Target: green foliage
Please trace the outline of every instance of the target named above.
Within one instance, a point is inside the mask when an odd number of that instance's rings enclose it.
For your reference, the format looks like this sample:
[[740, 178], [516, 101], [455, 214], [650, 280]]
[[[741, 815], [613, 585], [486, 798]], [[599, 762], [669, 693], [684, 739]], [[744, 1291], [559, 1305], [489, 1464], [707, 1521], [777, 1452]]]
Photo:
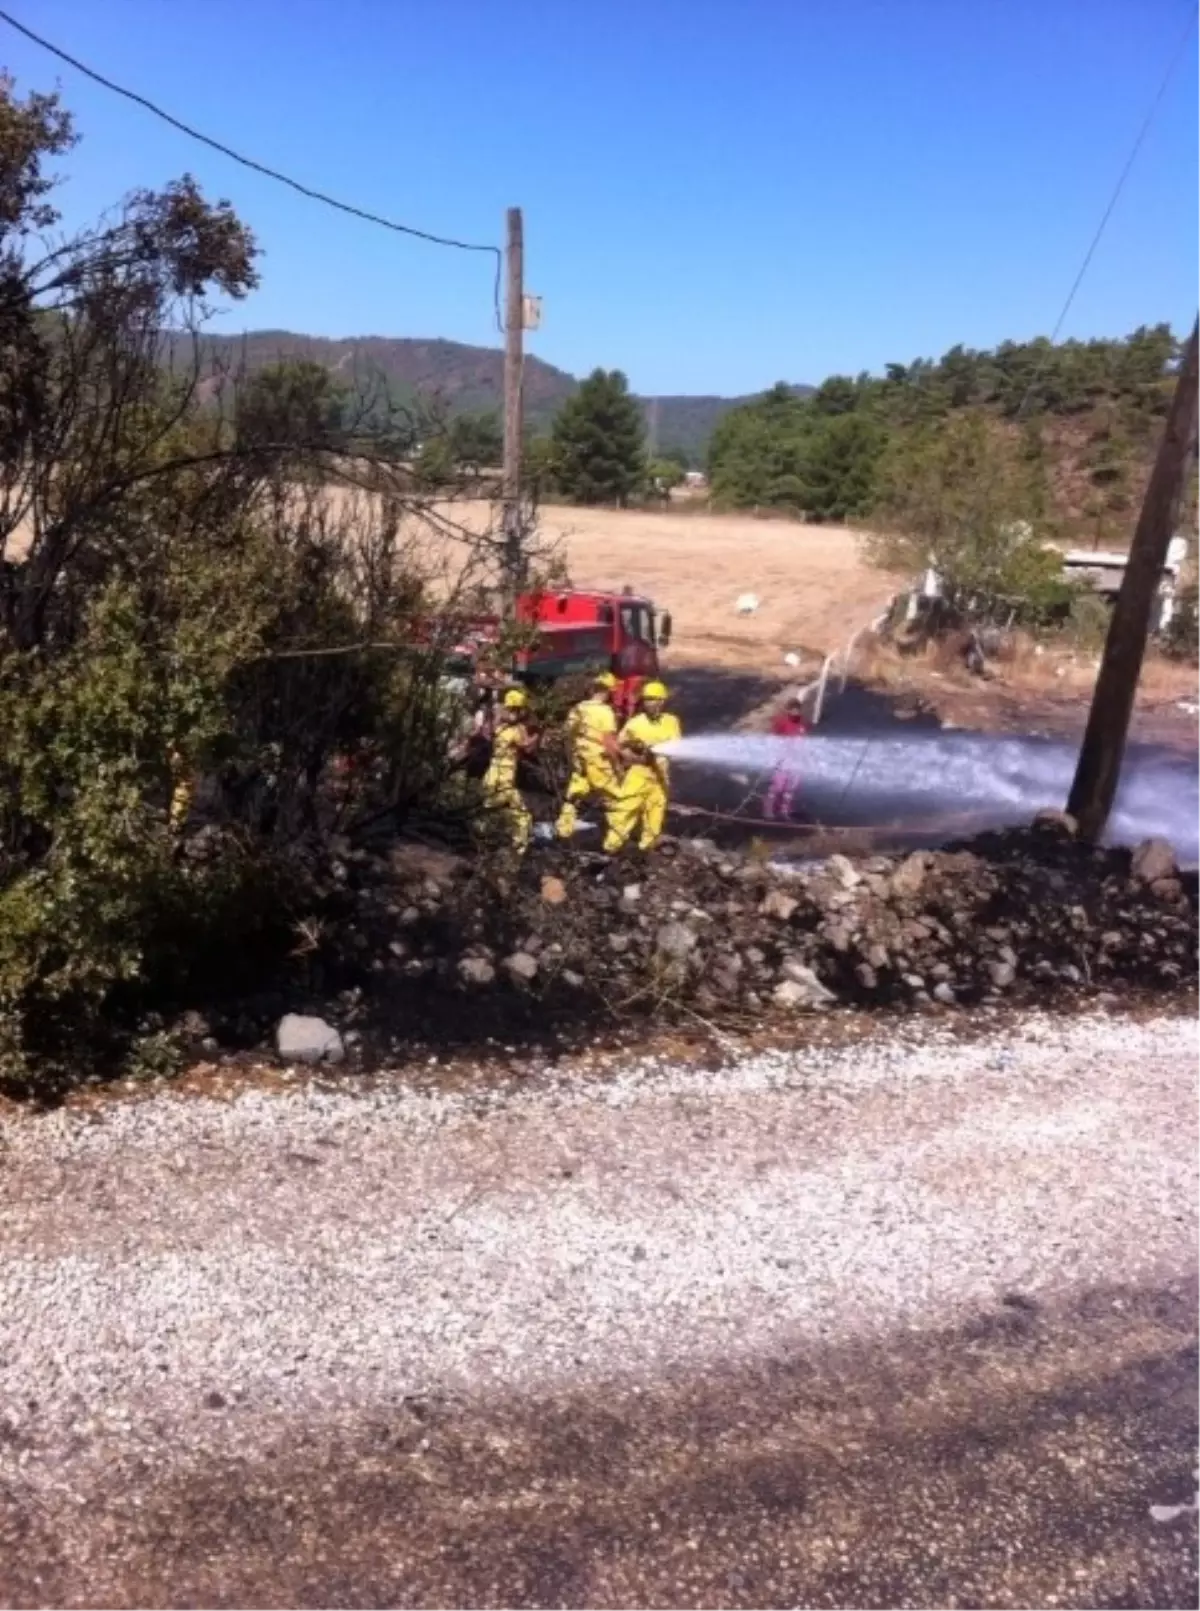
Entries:
[[804, 462], [807, 510], [811, 519], [838, 522], [867, 515], [874, 506], [878, 465], [885, 443], [884, 432], [877, 421], [865, 414], [847, 413], [828, 417], [810, 436]]
[[500, 465], [503, 454], [503, 433], [499, 417], [493, 413], [481, 414], [462, 414], [432, 421], [415, 461], [415, 467], [420, 484], [430, 488], [443, 487]]
[[656, 458], [648, 462], [646, 469], [646, 483], [648, 496], [666, 501], [672, 489], [683, 483], [685, 473], [681, 464], [674, 459]]
[[415, 458], [413, 466], [418, 485], [424, 489], [437, 489], [449, 486], [457, 479], [458, 471], [451, 443], [448, 434], [440, 434], [423, 441]]
[[711, 436], [708, 463], [714, 499], [725, 506], [777, 508], [818, 520], [868, 518], [880, 507], [879, 465], [883, 454], [966, 411], [981, 411], [1019, 434], [1024, 461], [1034, 473], [1034, 516], [1042, 519], [1051, 503], [1051, 456], [1046, 443], [1046, 423], [1087, 415], [1096, 421], [1085, 464], [1093, 491], [1086, 513], [1102, 533], [1129, 514], [1132, 482], [1167, 406], [1178, 346], [1168, 326], [1141, 327], [1122, 341], [1005, 343], [988, 353], [955, 346], [940, 359], [888, 365], [883, 376], [833, 376], [807, 396], [784, 384], [724, 415]]
[[736, 507], [777, 507], [801, 511], [804, 506], [804, 488], [801, 476], [802, 447], [808, 415], [804, 405], [782, 382], [757, 401], [728, 413], [715, 429], [709, 448], [709, 474], [713, 501]]
[[625, 376], [619, 371], [595, 370], [560, 410], [552, 427], [556, 457], [555, 478], [559, 491], [571, 501], [582, 504], [606, 504], [624, 506], [641, 491], [645, 477], [644, 431], [640, 408], [629, 392]]
[[450, 423], [449, 436], [455, 462], [458, 467], [475, 472], [488, 468], [499, 467], [503, 456], [503, 431], [499, 415], [493, 413], [457, 414]]
[[324, 367], [306, 359], [283, 359], [246, 376], [237, 390], [236, 439], [241, 448], [273, 452], [285, 447], [292, 453], [339, 447], [347, 404], [346, 391]]
[[1038, 519], [1038, 493], [1028, 460], [1010, 434], [979, 409], [954, 414], [942, 427], [929, 425], [896, 438], [880, 467], [880, 489], [887, 534], [872, 536], [867, 547], [873, 559], [885, 568], [915, 576], [930, 567], [940, 573], [948, 610], [968, 618], [993, 612], [1025, 621], [1045, 620], [1070, 606], [1071, 590], [1062, 580], [1060, 556], [1046, 545], [1046, 528]]
[[685, 446], [677, 444], [670, 444], [659, 448], [656, 457], [657, 462], [676, 465], [682, 474], [695, 467], [695, 455]]
[[782, 382], [756, 402], [727, 415], [715, 430], [708, 458], [713, 496], [718, 503], [734, 507], [782, 508], [817, 521], [855, 518], [867, 514], [874, 504], [876, 468], [885, 443], [885, 431], [873, 415], [855, 410], [856, 385], [848, 381], [843, 388], [830, 382], [810, 398], [799, 396]]
[[1066, 625], [1067, 634], [1078, 648], [1091, 652], [1099, 652], [1103, 647], [1111, 621], [1112, 611], [1108, 601], [1094, 592], [1081, 590], [1072, 598]]
[[[111, 581], [93, 598], [77, 640], [58, 655], [9, 653], [0, 662], [0, 745], [10, 806], [5, 824], [0, 902], [0, 1067], [18, 1067], [23, 1054], [52, 1051], [55, 1031], [98, 1034], [98, 1017], [114, 987], [144, 974], [153, 915], [167, 886], [179, 878], [168, 814], [174, 773], [190, 770], [223, 727], [222, 681], [237, 639], [254, 625], [255, 605], [244, 591], [245, 567], [225, 564], [201, 584], [215, 612], [203, 625], [189, 614], [198, 579], [195, 553], [179, 557], [175, 576]], [[159, 617], [151, 628], [144, 613], [154, 592]]]
[[1054, 346], [1043, 337], [1027, 343], [1006, 342], [989, 352], [955, 346], [938, 361], [919, 360], [910, 365], [891, 365], [884, 382], [867, 382], [869, 391], [891, 392], [885, 399], [889, 413], [900, 404], [911, 420], [920, 399], [931, 414], [986, 406], [1005, 419], [1025, 415], [1069, 415], [1086, 411], [1105, 398], [1122, 398], [1133, 412], [1159, 418], [1164, 411], [1169, 393], [1169, 368], [1178, 354], [1178, 345], [1168, 325], [1140, 327], [1123, 340], [1067, 341]]
[[[421, 627], [431, 608], [398, 502], [328, 486], [349, 453], [361, 475], [383, 470], [381, 442], [366, 438], [358, 401], [319, 365], [295, 359], [262, 369], [235, 387], [233, 413], [215, 405], [200, 346], [178, 361], [215, 291], [237, 298], [256, 282], [254, 240], [225, 204], [209, 206], [189, 179], [130, 199], [111, 221], [38, 252], [37, 237], [56, 222], [40, 163], [69, 144], [70, 126], [52, 97], [19, 101], [0, 79], [0, 272], [6, 353], [0, 384], [0, 1082], [45, 1090], [70, 1082], [108, 1053], [124, 1050], [149, 1004], [189, 1005], [210, 988], [247, 988], [287, 966], [295, 928], [323, 899], [316, 874], [329, 833], [412, 809], [437, 810], [444, 786], [447, 740], [439, 647]], [[333, 788], [338, 760], [350, 751], [368, 762], [352, 790]]]
[[1083, 462], [1088, 474], [1089, 492], [1084, 510], [1093, 542], [1100, 546], [1110, 538], [1126, 535], [1131, 528], [1133, 512], [1132, 479], [1137, 458], [1133, 441], [1120, 408], [1115, 403], [1106, 403], [1096, 410]]

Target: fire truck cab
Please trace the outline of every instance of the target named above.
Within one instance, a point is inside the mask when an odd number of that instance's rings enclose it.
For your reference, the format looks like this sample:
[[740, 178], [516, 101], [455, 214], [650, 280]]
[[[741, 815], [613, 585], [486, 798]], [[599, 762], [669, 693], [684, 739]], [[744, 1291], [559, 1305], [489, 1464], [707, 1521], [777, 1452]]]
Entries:
[[566, 675], [609, 670], [620, 680], [620, 704], [632, 706], [642, 683], [659, 673], [658, 650], [669, 642], [671, 630], [670, 614], [659, 614], [651, 600], [628, 589], [620, 593], [577, 590], [550, 591], [524, 594], [517, 601], [516, 620], [535, 628], [534, 642], [518, 653], [515, 671], [526, 680], [550, 681]]
[[[547, 684], [562, 678], [609, 670], [619, 679], [615, 702], [623, 714], [633, 710], [642, 684], [659, 674], [659, 648], [665, 648], [671, 636], [670, 613], [658, 612], [651, 600], [628, 589], [618, 592], [559, 589], [523, 593], [517, 598], [514, 615], [524, 641], [512, 658], [508, 673], [531, 685]], [[483, 617], [466, 624], [452, 658], [464, 673], [488, 659], [501, 634], [500, 617]]]

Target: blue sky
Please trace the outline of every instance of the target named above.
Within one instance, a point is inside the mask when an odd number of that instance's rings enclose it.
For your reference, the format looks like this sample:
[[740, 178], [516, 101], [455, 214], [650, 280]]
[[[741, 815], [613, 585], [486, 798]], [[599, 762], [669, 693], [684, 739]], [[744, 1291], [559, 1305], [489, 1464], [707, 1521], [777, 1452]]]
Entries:
[[[507, 204], [525, 208], [528, 288], [545, 297], [545, 321], [530, 350], [573, 372], [618, 365], [641, 393], [737, 393], [939, 353], [959, 340], [979, 347], [1049, 331], [1188, 17], [1182, 0], [491, 0], [83, 0], [8, 0], [15, 15], [90, 64], [248, 154], [365, 207], [433, 231], [498, 243]], [[0, 24], [0, 56], [24, 87], [61, 85], [84, 140], [64, 165], [63, 207], [71, 223], [94, 215], [127, 191], [189, 170], [251, 222], [265, 251], [262, 290], [223, 319], [222, 329], [286, 328], [328, 335], [377, 334], [495, 343], [489, 260], [407, 241], [312, 204], [200, 147], [61, 65]], [[1063, 333], [1113, 335], [1161, 318], [1186, 327], [1197, 304], [1197, 77], [1194, 33]]]

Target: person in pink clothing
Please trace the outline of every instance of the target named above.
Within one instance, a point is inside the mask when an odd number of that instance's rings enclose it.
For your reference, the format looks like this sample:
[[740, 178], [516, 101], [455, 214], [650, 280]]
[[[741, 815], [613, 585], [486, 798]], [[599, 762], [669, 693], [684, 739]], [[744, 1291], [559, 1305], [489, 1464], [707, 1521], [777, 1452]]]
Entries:
[[[798, 763], [790, 755], [779, 761], [764, 800], [764, 814], [767, 818], [787, 820], [791, 817], [795, 792], [799, 782]], [[770, 730], [773, 736], [788, 739], [797, 739], [807, 734], [808, 728], [803, 716], [803, 705], [799, 698], [793, 697], [774, 718]]]

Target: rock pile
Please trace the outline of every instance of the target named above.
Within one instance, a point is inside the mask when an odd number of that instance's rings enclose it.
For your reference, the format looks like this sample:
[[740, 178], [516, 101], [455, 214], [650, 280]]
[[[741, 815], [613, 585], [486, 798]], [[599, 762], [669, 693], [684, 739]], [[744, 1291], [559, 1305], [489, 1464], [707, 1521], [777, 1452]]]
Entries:
[[370, 977], [369, 997], [419, 996], [422, 1012], [440, 999], [461, 1023], [494, 1022], [504, 1000], [529, 1023], [558, 1014], [629, 1019], [691, 1014], [726, 1023], [848, 1004], [923, 1008], [1140, 989], [1169, 992], [1192, 987], [1198, 942], [1195, 877], [1181, 875], [1169, 845], [1153, 840], [1132, 852], [1084, 846], [1063, 813], [1043, 813], [1029, 829], [993, 833], [944, 850], [785, 865], [723, 850], [706, 840], [681, 841], [639, 864], [609, 863], [552, 846], [534, 852], [519, 873], [491, 874], [464, 860], [437, 877], [399, 872], [387, 887], [359, 879], [360, 922], [356, 942]]

